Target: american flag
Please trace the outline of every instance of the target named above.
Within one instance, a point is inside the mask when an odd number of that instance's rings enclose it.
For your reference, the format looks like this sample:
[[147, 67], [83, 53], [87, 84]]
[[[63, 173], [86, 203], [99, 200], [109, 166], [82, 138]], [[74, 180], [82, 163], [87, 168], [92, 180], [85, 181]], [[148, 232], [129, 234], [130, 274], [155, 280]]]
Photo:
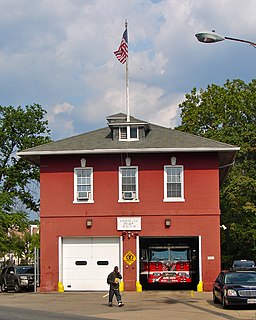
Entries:
[[128, 56], [128, 40], [127, 29], [125, 29], [120, 45], [117, 51], [114, 52], [114, 53], [119, 61], [123, 64], [126, 63]]

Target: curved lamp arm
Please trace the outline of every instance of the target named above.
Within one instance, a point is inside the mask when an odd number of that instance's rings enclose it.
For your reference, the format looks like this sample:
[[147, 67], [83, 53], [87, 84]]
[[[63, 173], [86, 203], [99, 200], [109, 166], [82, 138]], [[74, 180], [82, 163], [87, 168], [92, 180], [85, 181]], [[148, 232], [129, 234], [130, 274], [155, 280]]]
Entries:
[[196, 34], [195, 35], [198, 40], [199, 41], [205, 43], [213, 43], [225, 40], [229, 40], [241, 42], [249, 44], [255, 48], [256, 48], [256, 43], [246, 40], [235, 38], [223, 36], [215, 33], [214, 29], [213, 31], [209, 32], [210, 31], [205, 31], [199, 32]]

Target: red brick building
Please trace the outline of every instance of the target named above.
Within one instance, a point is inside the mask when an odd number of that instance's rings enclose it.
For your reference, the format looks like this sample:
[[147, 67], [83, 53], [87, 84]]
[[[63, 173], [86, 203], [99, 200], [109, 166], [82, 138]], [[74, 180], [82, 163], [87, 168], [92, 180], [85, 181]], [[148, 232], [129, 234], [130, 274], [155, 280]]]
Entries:
[[29, 149], [18, 154], [24, 158], [40, 167], [40, 183], [41, 287], [42, 291], [58, 291], [58, 282], [62, 283], [65, 290], [107, 290], [106, 276], [117, 264], [123, 275], [124, 290], [138, 290], [142, 281], [141, 268], [141, 254], [151, 246], [188, 246], [194, 254], [192, 285], [196, 288], [200, 284], [204, 290], [211, 290], [212, 282], [220, 270], [221, 261], [220, 242], [220, 221], [219, 188], [239, 148], [233, 146], [148, 123], [131, 117], [128, 123], [126, 119], [126, 115], [120, 113], [107, 118], [108, 127]]

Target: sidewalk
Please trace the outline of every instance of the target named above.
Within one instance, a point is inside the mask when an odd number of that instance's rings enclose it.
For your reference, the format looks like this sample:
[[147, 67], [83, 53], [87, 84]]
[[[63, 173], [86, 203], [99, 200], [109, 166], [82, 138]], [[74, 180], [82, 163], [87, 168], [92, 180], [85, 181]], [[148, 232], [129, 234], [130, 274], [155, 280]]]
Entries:
[[114, 308], [107, 307], [108, 299], [105, 292], [75, 292], [53, 293], [0, 293], [0, 306], [8, 306], [18, 308], [25, 308], [33, 310], [45, 310], [58, 313], [97, 317], [105, 319], [121, 319], [125, 320], [148, 319], [172, 318], [174, 320], [196, 320], [200, 319], [209, 320], [224, 320], [222, 319], [235, 320], [239, 319], [246, 320], [256, 320], [256, 310], [223, 310], [221, 305], [213, 305], [212, 300], [212, 294], [208, 292], [178, 291], [144, 291], [140, 293], [134, 292], [122, 292], [122, 299], [125, 306], [120, 309], [114, 301]]

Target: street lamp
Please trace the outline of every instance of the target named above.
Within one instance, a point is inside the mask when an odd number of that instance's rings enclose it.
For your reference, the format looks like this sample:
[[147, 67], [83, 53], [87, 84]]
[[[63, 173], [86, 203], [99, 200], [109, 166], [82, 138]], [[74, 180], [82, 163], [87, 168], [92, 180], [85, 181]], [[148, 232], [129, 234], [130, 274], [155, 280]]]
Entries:
[[203, 31], [196, 34], [195, 35], [198, 40], [199, 41], [205, 43], [213, 43], [225, 40], [231, 40], [240, 42], [247, 43], [256, 48], [256, 43], [249, 41], [236, 38], [233, 38], [220, 35], [215, 33], [215, 30], [210, 31], [212, 32], [207, 31]]

